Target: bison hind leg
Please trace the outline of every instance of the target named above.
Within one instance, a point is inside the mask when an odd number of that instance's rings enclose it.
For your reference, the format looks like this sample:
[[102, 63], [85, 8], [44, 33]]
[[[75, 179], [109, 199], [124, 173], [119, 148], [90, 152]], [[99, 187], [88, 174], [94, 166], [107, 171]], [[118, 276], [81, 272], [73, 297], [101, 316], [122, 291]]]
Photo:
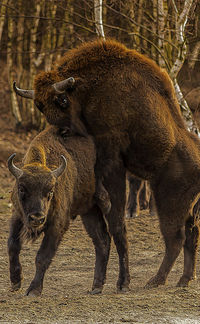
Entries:
[[[165, 285], [166, 281], [167, 281], [167, 277], [182, 248], [185, 240], [185, 227], [183, 226], [176, 230], [170, 230], [169, 225], [168, 226], [161, 223], [161, 229], [165, 243], [165, 247], [166, 247], [164, 256], [163, 261], [156, 275], [148, 281], [145, 287], [146, 288], [153, 288], [157, 287], [161, 285]], [[165, 231], [166, 228], [166, 233]]]
[[185, 227], [185, 232], [186, 238], [184, 246], [184, 269], [183, 274], [178, 283], [177, 282], [177, 286], [182, 287], [186, 287], [189, 285], [190, 281], [196, 279], [196, 267], [197, 251], [199, 243], [199, 219], [198, 214], [199, 216], [199, 210], [195, 215], [195, 209], [194, 207], [193, 214], [187, 221]]

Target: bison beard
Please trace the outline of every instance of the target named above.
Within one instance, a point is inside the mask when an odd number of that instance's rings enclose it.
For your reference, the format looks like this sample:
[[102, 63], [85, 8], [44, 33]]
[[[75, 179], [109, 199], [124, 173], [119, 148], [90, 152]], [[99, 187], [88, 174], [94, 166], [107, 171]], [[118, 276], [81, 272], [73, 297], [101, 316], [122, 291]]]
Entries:
[[[129, 283], [128, 260], [126, 232], [124, 220], [125, 194], [125, 175], [127, 170], [139, 177], [149, 181], [153, 192], [160, 222], [160, 226], [165, 244], [165, 256], [156, 276], [148, 282], [147, 286], [157, 286], [165, 283], [168, 275], [177, 257], [184, 245], [184, 272], [178, 283], [179, 287], [186, 285], [194, 278], [199, 227], [197, 220], [192, 213], [193, 206], [198, 199], [200, 190], [200, 146], [199, 139], [194, 135], [188, 132], [184, 124], [171, 80], [166, 72], [158, 67], [153, 61], [133, 50], [129, 50], [124, 46], [112, 40], [98, 40], [81, 45], [76, 49], [70, 50], [66, 54], [52, 71], [40, 73], [35, 79], [34, 92], [28, 94], [41, 104], [43, 112], [49, 122], [61, 127], [73, 125], [78, 121], [84, 124], [86, 129], [94, 138], [97, 151], [97, 160], [95, 170], [98, 185], [101, 180], [109, 194], [112, 205], [110, 212], [106, 215], [110, 232], [113, 236], [120, 256], [120, 273], [117, 285], [119, 289], [127, 288]], [[65, 97], [66, 109], [55, 104], [61, 95]], [[195, 230], [190, 232], [190, 217], [192, 217]]]

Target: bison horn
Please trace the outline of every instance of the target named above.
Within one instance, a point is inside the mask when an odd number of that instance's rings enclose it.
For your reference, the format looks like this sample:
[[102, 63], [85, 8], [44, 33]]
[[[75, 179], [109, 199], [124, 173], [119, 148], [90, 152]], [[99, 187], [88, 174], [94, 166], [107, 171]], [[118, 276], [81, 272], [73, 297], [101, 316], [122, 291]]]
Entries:
[[57, 93], [62, 93], [66, 90], [72, 88], [73, 88], [73, 87], [75, 83], [75, 79], [72, 77], [69, 78], [59, 82], [57, 82], [52, 85], [54, 89]]
[[62, 161], [61, 165], [56, 169], [51, 172], [54, 177], [57, 178], [63, 173], [66, 167], [67, 163], [65, 156], [61, 155]]
[[17, 178], [19, 178], [23, 173], [23, 171], [14, 165], [13, 160], [16, 155], [16, 153], [13, 153], [8, 159], [7, 164], [8, 162], [8, 168], [11, 173]]
[[27, 90], [21, 89], [16, 86], [16, 81], [14, 81], [13, 84], [13, 88], [16, 94], [17, 94], [22, 97], [32, 99], [34, 99], [34, 90]]

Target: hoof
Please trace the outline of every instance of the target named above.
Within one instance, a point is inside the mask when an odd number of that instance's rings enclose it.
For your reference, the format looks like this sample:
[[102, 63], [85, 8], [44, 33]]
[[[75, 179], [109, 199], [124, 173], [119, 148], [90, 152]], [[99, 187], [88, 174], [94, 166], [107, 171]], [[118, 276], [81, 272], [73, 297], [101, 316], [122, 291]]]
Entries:
[[102, 288], [96, 288], [92, 289], [89, 293], [89, 294], [94, 295], [101, 294], [102, 292]]
[[139, 216], [138, 213], [134, 212], [135, 213], [126, 212], [125, 217], [129, 219], [132, 218], [130, 219], [135, 218]]
[[189, 282], [183, 282], [179, 281], [176, 286], [176, 287], [180, 287], [185, 288], [189, 286]]
[[165, 285], [166, 281], [155, 276], [156, 277], [151, 278], [147, 283], [145, 286], [146, 289], [152, 288], [156, 288], [161, 285]]
[[182, 276], [176, 286], [179, 287], [188, 287], [191, 281], [196, 279], [196, 277], [192, 278], [193, 279], [186, 277]]
[[25, 296], [34, 297], [39, 297], [41, 295], [41, 291], [36, 289], [31, 289], [33, 290], [29, 289], [28, 289], [25, 294]]
[[125, 287], [119, 288], [117, 286], [117, 293], [128, 293], [130, 291], [129, 287]]
[[14, 284], [13, 282], [11, 285], [11, 290], [12, 292], [17, 291], [21, 288], [21, 281], [19, 282]]

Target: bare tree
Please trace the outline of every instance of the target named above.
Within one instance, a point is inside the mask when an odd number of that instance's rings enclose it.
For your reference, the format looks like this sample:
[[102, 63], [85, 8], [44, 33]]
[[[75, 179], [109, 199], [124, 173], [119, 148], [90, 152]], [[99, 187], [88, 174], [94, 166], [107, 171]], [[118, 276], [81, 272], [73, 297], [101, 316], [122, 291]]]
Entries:
[[12, 47], [14, 36], [14, 31], [15, 27], [14, 26], [14, 22], [12, 19], [8, 19], [8, 33], [7, 52], [7, 61], [8, 73], [8, 77], [10, 88], [11, 98], [11, 108], [12, 112], [15, 117], [17, 126], [21, 125], [22, 121], [21, 113], [20, 112], [16, 94], [12, 91], [12, 85], [15, 77], [14, 62], [13, 58]]
[[102, 0], [94, 0], [94, 9], [95, 21], [96, 31], [97, 35], [103, 37], [101, 38], [105, 38], [103, 25], [102, 12]]
[[176, 39], [176, 45], [178, 49], [178, 54], [172, 66], [169, 74], [173, 81], [175, 88], [177, 97], [182, 109], [182, 112], [187, 124], [188, 128], [192, 131], [194, 132], [194, 131], [199, 133], [198, 128], [193, 120], [191, 111], [183, 95], [177, 80], [177, 76], [181, 68], [182, 67], [187, 55], [187, 48], [185, 34], [185, 30], [188, 19], [189, 13], [192, 5], [194, 1], [192, 0], [186, 0], [184, 1], [184, 5], [181, 13], [179, 13], [176, 5], [174, 0], [172, 2], [174, 7], [176, 20], [176, 33], [175, 31]]
[[200, 41], [198, 41], [195, 45], [189, 57], [188, 58], [188, 64], [190, 69], [193, 70], [196, 62], [200, 53]]
[[[88, 40], [96, 34], [102, 38], [113, 37], [130, 47], [154, 59], [162, 68], [166, 68], [174, 82], [184, 115], [189, 122], [189, 128], [194, 129], [190, 111], [181, 95], [180, 89], [177, 85], [177, 74], [187, 57], [191, 71], [197, 61], [200, 48], [199, 42], [198, 13], [194, 11], [198, 0], [152, 0], [148, 1], [142, 0], [82, 0], [54, 0], [50, 1], [40, 0], [17, 0], [0, 0], [0, 46], [1, 54], [6, 52], [10, 86], [12, 90], [12, 80], [16, 78], [19, 85], [24, 88], [32, 88], [35, 74], [40, 70], [50, 70], [56, 56], [58, 59], [66, 50], [84, 41]], [[18, 124], [24, 124], [29, 123], [36, 127], [40, 126], [41, 116], [30, 101], [14, 98], [15, 94], [11, 92], [12, 110]], [[189, 44], [190, 51], [188, 55], [188, 45], [192, 37], [192, 48]], [[196, 18], [191, 20], [191, 13]], [[191, 30], [188, 32], [188, 25]], [[193, 29], [197, 35], [195, 37]]]
[[1, 16], [0, 23], [0, 41], [1, 43], [1, 39], [3, 31], [3, 30], [5, 19], [6, 8], [8, 1], [9, 0], [2, 0], [0, 4], [0, 18]]

